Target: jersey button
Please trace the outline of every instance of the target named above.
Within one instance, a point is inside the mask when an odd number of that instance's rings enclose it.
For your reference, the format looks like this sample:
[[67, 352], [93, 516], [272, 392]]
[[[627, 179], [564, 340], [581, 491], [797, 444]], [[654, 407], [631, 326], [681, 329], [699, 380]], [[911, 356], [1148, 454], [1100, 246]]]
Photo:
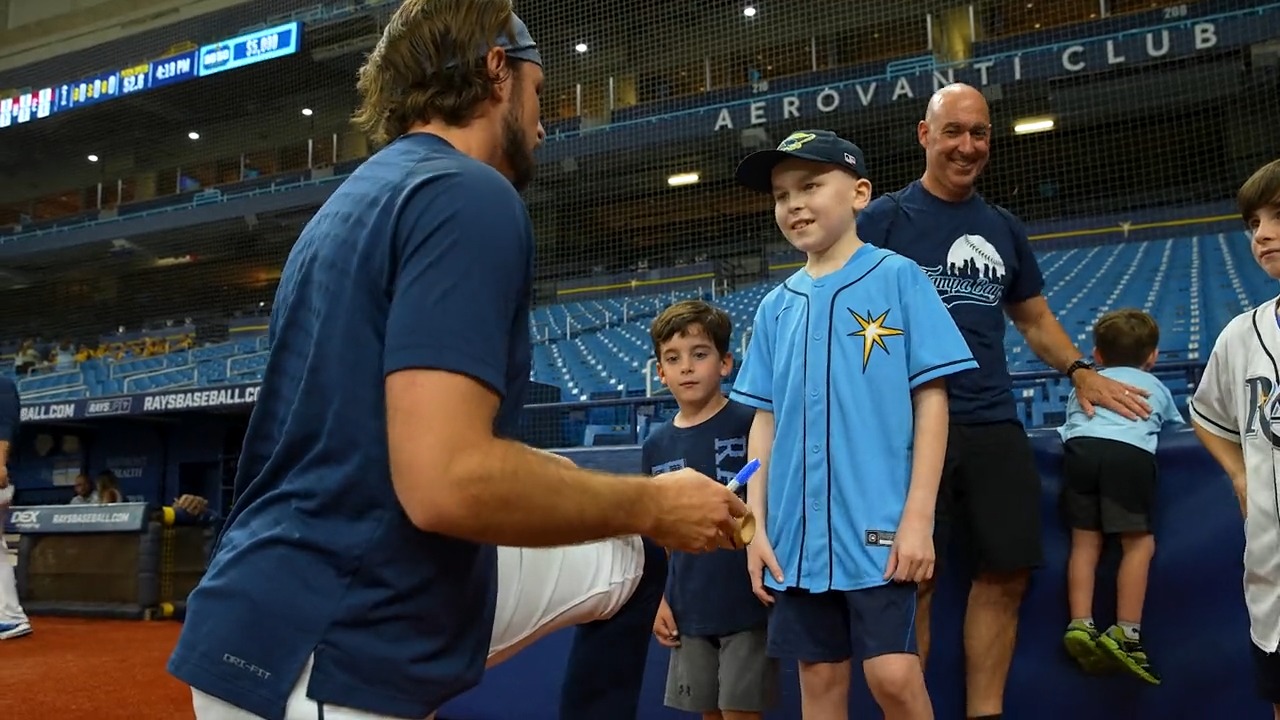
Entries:
[[823, 338], [821, 333], [818, 333], [814, 334], [813, 338], [815, 341], [819, 341]]
[[819, 511], [822, 504], [818, 501], [816, 500], [812, 502], [812, 509], [815, 511]]
[[815, 398], [818, 397], [819, 392], [815, 389], [812, 389], [810, 392], [811, 397]]
[[811, 452], [815, 453], [815, 454], [819, 452], [821, 447], [817, 444], [815, 444], [811, 446]]

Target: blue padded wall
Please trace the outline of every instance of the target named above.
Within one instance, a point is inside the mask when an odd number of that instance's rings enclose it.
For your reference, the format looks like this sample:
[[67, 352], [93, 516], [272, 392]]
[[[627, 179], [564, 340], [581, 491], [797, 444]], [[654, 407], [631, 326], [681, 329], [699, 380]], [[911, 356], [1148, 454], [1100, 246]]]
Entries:
[[[1143, 623], [1145, 644], [1165, 682], [1156, 688], [1126, 676], [1095, 678], [1084, 676], [1061, 650], [1060, 637], [1066, 622], [1065, 571], [1069, 537], [1058, 516], [1060, 442], [1053, 433], [1034, 434], [1044, 490], [1042, 509], [1046, 531], [1046, 566], [1035, 574], [1023, 611], [1017, 649], [1009, 683], [1005, 717], [1074, 720], [1078, 718], [1152, 720], [1223, 718], [1270, 718], [1269, 707], [1254, 696], [1247, 617], [1242, 596], [1243, 525], [1227, 481], [1188, 431], [1166, 434], [1159, 456], [1162, 473], [1156, 517], [1157, 547]], [[440, 713], [442, 720], [555, 720], [559, 685], [571, 636], [567, 630], [548, 637], [514, 659], [492, 670], [479, 687], [454, 701]], [[927, 679], [939, 720], [963, 720], [961, 653], [962, 591], [955, 572], [942, 577], [935, 614], [933, 650]], [[667, 651], [652, 643], [644, 687], [640, 720], [687, 720], [688, 716], [662, 707]], [[566, 452], [581, 465], [632, 471], [638, 466], [638, 448], [604, 448]], [[784, 671], [781, 706], [767, 716], [772, 720], [799, 720], [797, 683], [793, 667]], [[1100, 580], [1095, 615], [1101, 623], [1113, 620], [1114, 581]], [[851, 718], [880, 717], [861, 680], [856, 679]], [[1113, 578], [1118, 552], [1104, 554], [1103, 574]]]

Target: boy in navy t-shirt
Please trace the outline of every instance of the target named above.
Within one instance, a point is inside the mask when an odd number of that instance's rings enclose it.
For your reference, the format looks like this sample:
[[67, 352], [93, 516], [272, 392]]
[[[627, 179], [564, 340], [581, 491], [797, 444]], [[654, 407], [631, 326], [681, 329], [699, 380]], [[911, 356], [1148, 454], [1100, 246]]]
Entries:
[[[1105, 668], [1107, 655], [1135, 676], [1155, 685], [1161, 681], [1150, 665], [1140, 639], [1140, 626], [1149, 570], [1155, 548], [1152, 511], [1155, 504], [1157, 477], [1156, 450], [1161, 429], [1186, 424], [1168, 388], [1150, 372], [1158, 357], [1159, 327], [1149, 314], [1135, 309], [1124, 309], [1104, 314], [1094, 326], [1094, 357], [1107, 377], [1147, 390], [1151, 413], [1147, 419], [1130, 420], [1102, 407], [1090, 417], [1083, 409], [1074, 391], [1068, 399], [1066, 422], [1058, 431], [1064, 442], [1063, 508], [1071, 533], [1071, 551], [1068, 566], [1068, 595], [1071, 620], [1063, 638], [1066, 649], [1087, 671]], [[1094, 623], [1092, 608], [1095, 576], [1105, 534], [1118, 534], [1123, 553], [1117, 577], [1116, 623], [1100, 634]]]
[[[760, 718], [773, 702], [776, 691], [776, 662], [766, 656], [767, 608], [753, 595], [744, 550], [721, 550], [697, 556], [674, 551], [670, 559], [667, 591], [653, 624], [657, 642], [672, 649], [664, 703], [671, 708], [702, 714], [703, 718], [718, 718], [731, 710], [736, 718]], [[673, 420], [656, 428], [642, 444], [643, 471], [654, 475], [688, 466], [728, 484], [747, 462], [747, 438], [755, 412], [753, 408], [726, 399], [720, 383], [731, 373], [733, 359], [728, 347], [733, 326], [726, 312], [701, 301], [682, 301], [667, 308], [655, 320], [650, 330], [661, 379], [678, 402], [679, 412]]]

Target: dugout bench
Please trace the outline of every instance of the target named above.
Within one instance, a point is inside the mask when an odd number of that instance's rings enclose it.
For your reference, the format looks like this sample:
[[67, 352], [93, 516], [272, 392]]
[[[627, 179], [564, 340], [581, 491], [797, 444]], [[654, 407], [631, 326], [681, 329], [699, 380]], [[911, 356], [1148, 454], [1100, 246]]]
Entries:
[[9, 527], [19, 535], [15, 573], [20, 601], [29, 615], [130, 619], [181, 618], [185, 610], [185, 599], [203, 574], [214, 533], [213, 528], [184, 522], [172, 507], [156, 508], [145, 503], [18, 506], [10, 509]]

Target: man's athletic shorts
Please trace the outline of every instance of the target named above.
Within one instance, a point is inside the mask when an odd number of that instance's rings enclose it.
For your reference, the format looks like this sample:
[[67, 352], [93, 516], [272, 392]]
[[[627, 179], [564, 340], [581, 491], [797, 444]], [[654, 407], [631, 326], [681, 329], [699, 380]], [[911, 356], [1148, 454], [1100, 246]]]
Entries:
[[951, 423], [936, 508], [934, 541], [938, 568], [944, 567], [949, 559], [949, 543], [954, 542], [974, 575], [990, 572], [1005, 573], [1038, 568], [1043, 564], [1041, 504], [1041, 486], [1032, 446], [1023, 426], [1017, 422], [979, 424]]
[[[584, 544], [551, 548], [499, 548], [497, 606], [487, 666], [491, 667], [504, 661], [548, 634], [567, 627], [612, 617], [632, 596], [644, 570], [644, 548], [638, 535]], [[260, 720], [255, 716], [193, 688], [193, 705], [197, 720]], [[306, 694], [311, 668], [309, 660], [291, 694], [287, 706], [286, 720], [318, 720], [321, 710]], [[326, 704], [323, 709], [323, 720], [410, 720], [376, 715], [371, 713]]]

